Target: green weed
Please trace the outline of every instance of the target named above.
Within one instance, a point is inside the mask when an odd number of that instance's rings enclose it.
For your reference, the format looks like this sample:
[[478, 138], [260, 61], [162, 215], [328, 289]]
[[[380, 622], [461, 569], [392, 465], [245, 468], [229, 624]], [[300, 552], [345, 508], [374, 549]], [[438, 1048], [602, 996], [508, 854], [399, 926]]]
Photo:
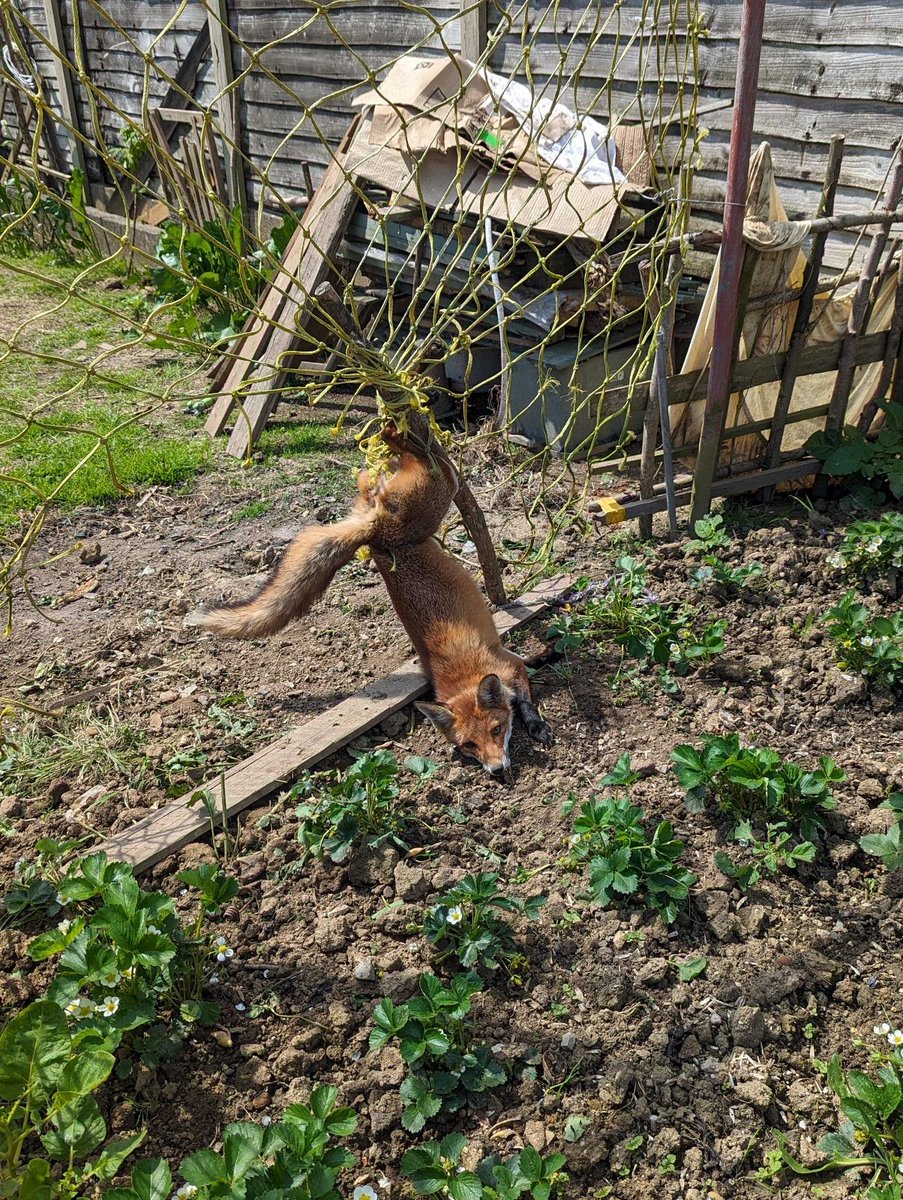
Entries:
[[92, 711], [89, 706], [75, 706], [55, 723], [48, 723], [37, 715], [25, 714], [16, 726], [7, 728], [0, 743], [0, 795], [34, 796], [56, 778], [70, 779], [73, 784], [86, 787], [109, 780], [111, 776], [126, 777], [134, 784], [139, 784], [149, 771], [144, 749], [144, 735], [119, 719], [112, 709], [101, 715]]
[[[359, 842], [374, 846], [387, 841], [406, 849], [403, 836], [410, 814], [408, 800], [401, 795], [399, 764], [388, 749], [356, 754], [354, 764], [343, 770], [303, 775], [289, 792], [289, 800], [303, 799], [296, 812], [300, 822], [298, 836], [308, 854], [320, 858], [327, 857], [335, 863], [344, 861]], [[404, 765], [418, 782], [423, 782], [436, 772], [437, 764], [417, 756], [405, 760]]]
[[566, 605], [549, 628], [549, 634], [558, 653], [566, 653], [586, 643], [593, 645], [614, 643], [623, 649], [622, 665], [614, 682], [631, 677], [632, 673], [623, 669], [623, 657], [638, 660], [640, 672], [656, 669], [660, 686], [669, 693], [680, 691], [677, 680], [724, 650], [725, 619], [703, 624], [696, 610], [686, 605], [663, 604], [647, 590], [647, 567], [635, 558], [624, 556], [617, 560], [617, 574], [598, 587], [583, 579], [577, 585], [574, 605]]

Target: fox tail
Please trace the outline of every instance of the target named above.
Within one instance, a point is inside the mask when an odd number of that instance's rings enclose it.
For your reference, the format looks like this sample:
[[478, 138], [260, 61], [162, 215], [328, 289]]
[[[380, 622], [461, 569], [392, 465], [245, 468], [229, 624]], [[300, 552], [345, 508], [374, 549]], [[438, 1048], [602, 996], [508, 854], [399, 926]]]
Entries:
[[337, 571], [351, 560], [359, 549], [367, 544], [373, 534], [373, 514], [369, 512], [353, 512], [348, 518], [329, 526], [312, 525], [302, 530], [286, 551], [274, 572], [256, 595], [249, 600], [219, 607], [200, 614], [196, 621], [197, 625], [223, 636], [246, 639], [269, 636], [285, 627], [289, 622], [306, 614], [327, 589]]

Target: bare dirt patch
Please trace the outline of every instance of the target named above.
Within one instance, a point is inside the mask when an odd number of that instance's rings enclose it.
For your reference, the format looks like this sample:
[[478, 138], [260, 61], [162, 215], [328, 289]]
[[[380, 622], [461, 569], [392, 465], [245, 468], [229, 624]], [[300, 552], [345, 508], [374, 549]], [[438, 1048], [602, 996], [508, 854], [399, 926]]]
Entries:
[[[760, 513], [766, 524], [737, 536], [730, 558], [764, 563], [768, 587], [763, 595], [703, 600], [711, 614], [728, 617], [727, 652], [672, 698], [650, 681], [644, 694], [611, 693], [617, 654], [578, 651], [568, 664], [543, 668], [534, 687], [557, 738], [548, 754], [515, 738], [513, 784], [492, 781], [477, 768], [450, 760], [432, 732], [401, 713], [359, 743], [437, 758], [442, 769], [412, 803], [424, 834], [421, 854], [404, 860], [393, 850], [342, 866], [302, 863], [294, 805], [278, 798], [243, 817], [235, 865], [243, 888], [223, 927], [237, 954], [215, 990], [233, 1046], [229, 1051], [201, 1032], [174, 1063], [119, 1084], [109, 1110], [114, 1130], [149, 1123], [144, 1153], [179, 1157], [212, 1141], [228, 1120], [275, 1115], [318, 1082], [335, 1082], [362, 1117], [355, 1145], [363, 1177], [396, 1176], [400, 1152], [415, 1141], [400, 1126], [402, 1065], [394, 1051], [368, 1052], [369, 1014], [380, 995], [404, 1000], [432, 959], [418, 928], [427, 905], [467, 871], [495, 869], [524, 896], [543, 889], [550, 899], [540, 922], [519, 929], [531, 963], [523, 987], [491, 977], [479, 1002], [478, 1034], [502, 1049], [513, 1078], [485, 1109], [455, 1118], [477, 1152], [505, 1152], [526, 1142], [567, 1152], [573, 1197], [753, 1200], [810, 1196], [809, 1184], [790, 1178], [776, 1192], [754, 1178], [777, 1128], [807, 1163], [816, 1139], [835, 1125], [835, 1109], [815, 1064], [837, 1052], [861, 1066], [867, 1055], [852, 1044], [886, 1014], [900, 1020], [902, 919], [897, 881], [856, 847], [858, 836], [888, 824], [879, 802], [901, 779], [902, 713], [836, 670], [818, 618], [844, 590], [823, 564], [841, 510], [812, 513]], [[185, 612], [201, 601], [249, 592], [300, 523], [344, 510], [345, 490], [324, 492], [321, 474], [281, 487], [265, 515], [235, 522], [234, 511], [262, 487], [262, 474], [224, 501], [221, 481], [209, 476], [188, 496], [154, 493], [106, 512], [58, 521], [45, 538], [46, 555], [78, 539], [103, 554], [96, 564], [72, 556], [36, 574], [36, 591], [58, 596], [76, 589], [104, 563], [96, 589], [56, 611], [57, 627], [26, 614], [15, 631], [3, 663], [3, 692], [39, 680], [38, 702], [88, 688], [145, 736], [149, 770], [139, 787], [117, 784], [84, 824], [74, 814], [78, 782], [5, 800], [4, 866], [30, 850], [38, 833], [116, 829], [165, 799], [167, 780], [158, 767], [181, 749], [203, 748], [207, 773], [397, 665], [409, 650], [381, 589], [363, 564], [347, 570], [309, 621], [264, 644], [216, 643], [182, 627]], [[712, 864], [721, 834], [704, 814], [689, 814], [667, 760], [675, 744], [728, 730], [808, 767], [830, 754], [847, 773], [819, 858], [740, 893]], [[582, 901], [583, 881], [558, 865], [571, 827], [560, 806], [569, 793], [586, 799], [623, 751], [653, 769], [634, 794], [651, 818], [671, 818], [686, 844], [686, 864], [699, 876], [689, 904], [671, 930], [630, 904], [601, 910]], [[3, 935], [4, 1001], [20, 1004], [38, 991], [16, 931]], [[661, 545], [649, 562], [654, 588], [665, 599], [687, 595], [689, 567], [676, 547]], [[608, 572], [613, 545], [574, 529], [561, 550], [597, 578]], [[479, 482], [497, 532], [510, 530], [512, 516], [488, 466]], [[234, 746], [210, 712], [211, 703], [242, 694], [226, 711], [256, 723]], [[200, 844], [154, 870], [154, 883], [170, 891], [176, 868], [214, 854]], [[678, 964], [703, 955], [705, 973], [682, 984]], [[589, 1121], [578, 1142], [563, 1140], [571, 1116]], [[822, 1196], [849, 1196], [849, 1179], [824, 1182]]]

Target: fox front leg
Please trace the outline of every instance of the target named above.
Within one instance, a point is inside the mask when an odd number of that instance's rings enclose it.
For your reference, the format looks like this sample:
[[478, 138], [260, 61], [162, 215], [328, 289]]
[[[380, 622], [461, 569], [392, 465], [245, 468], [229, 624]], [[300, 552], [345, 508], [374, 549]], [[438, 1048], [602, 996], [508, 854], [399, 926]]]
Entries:
[[553, 742], [553, 734], [551, 726], [546, 722], [530, 699], [520, 696], [516, 696], [515, 703], [529, 736], [532, 740], [545, 747], [551, 746]]
[[529, 736], [532, 740], [545, 747], [551, 746], [553, 742], [553, 735], [551, 727], [544, 719], [533, 702], [530, 686], [525, 664], [518, 656], [511, 654], [513, 668], [511, 686], [513, 704], [515, 705]]

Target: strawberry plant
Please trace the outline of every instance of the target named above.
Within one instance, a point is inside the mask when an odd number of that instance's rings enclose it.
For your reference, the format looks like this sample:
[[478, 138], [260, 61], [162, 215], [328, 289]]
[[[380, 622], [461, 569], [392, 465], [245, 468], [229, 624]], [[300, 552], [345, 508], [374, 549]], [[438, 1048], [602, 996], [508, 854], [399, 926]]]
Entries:
[[[304, 774], [289, 793], [291, 799], [303, 798], [295, 811], [300, 821], [298, 836], [308, 854], [318, 858], [328, 858], [335, 863], [343, 862], [360, 841], [371, 847], [388, 841], [402, 849], [408, 848], [402, 836], [409, 821], [409, 806], [402, 796], [399, 765], [394, 755], [388, 749], [355, 754], [355, 761], [346, 770]], [[437, 770], [435, 762], [417, 757], [405, 759], [404, 766], [419, 784], [427, 779]]]
[[[116, 1176], [124, 1161], [144, 1139], [143, 1131], [125, 1138], [108, 1140], [106, 1123], [94, 1095], [109, 1076], [116, 1060], [107, 1047], [89, 1041], [82, 1031], [73, 1031], [61, 1007], [47, 999], [29, 1005], [0, 1031], [0, 1195], [11, 1200], [73, 1200]], [[45, 1153], [36, 1152], [39, 1142]]]
[[858, 475], [879, 486], [885, 486], [896, 499], [903, 499], [903, 404], [881, 404], [884, 414], [884, 423], [875, 437], [865, 436], [851, 425], [843, 431], [819, 432], [812, 435], [806, 443], [807, 450], [822, 461], [825, 475]]
[[839, 667], [857, 672], [870, 682], [894, 694], [903, 693], [903, 610], [884, 616], [874, 616], [865, 605], [857, 600], [855, 593], [849, 591], [839, 603], [828, 612], [826, 619], [827, 632], [834, 644]]
[[812, 840], [824, 827], [824, 813], [836, 807], [831, 788], [847, 777], [830, 757], [820, 758], [818, 770], [807, 771], [795, 764], [785, 761], [773, 750], [751, 746], [742, 748], [738, 734], [703, 735], [700, 749], [686, 744], [675, 747], [671, 756], [677, 778], [686, 791], [685, 800], [689, 811], [702, 812], [708, 802], [715, 801], [721, 812], [742, 820], [784, 822], [806, 840]]
[[396, 1040], [410, 1073], [401, 1086], [401, 1096], [405, 1103], [401, 1124], [411, 1132], [419, 1132], [429, 1120], [441, 1113], [455, 1113], [467, 1103], [479, 1105], [484, 1092], [505, 1083], [505, 1069], [493, 1056], [489, 1046], [471, 1044], [471, 997], [482, 989], [482, 981], [475, 973], [454, 976], [447, 988], [432, 974], [422, 974], [418, 981], [418, 994], [399, 1006], [386, 997], [373, 1011], [374, 1028], [368, 1040], [372, 1050]]
[[552, 1154], [544, 1157], [529, 1145], [503, 1163], [495, 1154], [483, 1160], [474, 1172], [466, 1170], [459, 1164], [468, 1143], [461, 1133], [450, 1133], [438, 1143], [430, 1142], [407, 1152], [401, 1162], [402, 1174], [409, 1177], [417, 1195], [435, 1195], [453, 1200], [515, 1200], [524, 1195], [536, 1200], [548, 1200], [567, 1182], [568, 1176], [561, 1170], [567, 1163], [563, 1154]]
[[878, 520], [865, 520], [854, 522], [848, 527], [840, 544], [826, 558], [828, 565], [840, 571], [847, 577], [867, 586], [876, 579], [890, 577], [895, 580], [898, 596], [903, 582], [903, 513], [895, 510], [882, 515]]
[[479, 965], [493, 971], [503, 966], [514, 978], [527, 962], [518, 951], [510, 923], [498, 916], [498, 912], [515, 913], [536, 920], [546, 899], [539, 894], [523, 901], [505, 895], [498, 887], [498, 875], [489, 871], [466, 876], [429, 910], [423, 923], [423, 932], [427, 940], [438, 949], [437, 958], [440, 962], [453, 955], [466, 968]]
[[335, 1185], [340, 1171], [354, 1164], [354, 1157], [334, 1140], [353, 1134], [358, 1120], [353, 1110], [337, 1106], [338, 1088], [322, 1085], [312, 1091], [309, 1104], [288, 1105], [281, 1120], [266, 1127], [249, 1122], [235, 1122], [223, 1130], [221, 1152], [205, 1149], [188, 1156], [182, 1163], [179, 1172], [185, 1182], [173, 1192], [173, 1178], [168, 1164], [160, 1159], [138, 1165], [132, 1173], [131, 1186], [112, 1189], [105, 1193], [105, 1200], [169, 1200], [173, 1195], [180, 1200], [243, 1200], [290, 1197], [300, 1200], [343, 1200]]
[[[638, 660], [640, 673], [655, 668], [663, 690], [673, 693], [679, 690], [675, 677], [683, 676], [724, 650], [725, 619], [704, 623], [695, 609], [688, 605], [663, 604], [647, 590], [647, 566], [629, 555], [617, 559], [617, 573], [598, 588], [582, 579], [577, 589], [580, 611], [566, 604], [547, 631], [557, 651], [566, 652], [586, 643], [595, 644], [613, 642], [622, 648], [622, 667], [625, 658]], [[633, 673], [619, 669], [616, 681]]]
[[816, 846], [810, 841], [796, 841], [784, 822], [770, 823], [766, 825], [763, 838], [756, 837], [749, 820], [738, 823], [730, 838], [741, 847], [752, 861], [745, 864], [736, 862], [731, 856], [721, 850], [714, 855], [715, 863], [724, 874], [735, 880], [742, 891], [754, 886], [762, 877], [763, 871], [773, 876], [781, 867], [792, 870], [801, 862], [811, 862], [816, 854]]
[[872, 1074], [858, 1070], [844, 1071], [840, 1055], [835, 1055], [826, 1066], [827, 1084], [838, 1100], [843, 1116], [838, 1131], [823, 1137], [818, 1147], [827, 1157], [822, 1164], [814, 1167], [801, 1165], [787, 1150], [785, 1138], [778, 1133], [779, 1152], [783, 1164], [799, 1175], [811, 1175], [829, 1171], [857, 1168], [868, 1170], [863, 1192], [856, 1192], [866, 1200], [900, 1200], [903, 1193], [903, 1053], [903, 1031], [883, 1021], [873, 1029], [880, 1046], [871, 1056], [877, 1070]]
[[887, 870], [895, 870], [903, 867], [903, 793], [895, 792], [880, 806], [889, 809], [896, 815], [895, 821], [884, 834], [867, 834], [862, 836], [859, 841], [860, 848], [867, 853], [880, 858]]
[[[237, 883], [211, 864], [177, 874], [178, 880], [200, 891], [197, 916], [191, 926], [183, 929], [170, 896], [141, 889], [128, 865], [108, 861], [104, 854], [94, 854], [74, 864], [58, 884], [59, 900], [75, 913], [32, 941], [27, 950], [34, 962], [59, 956], [56, 972], [46, 995], [62, 1008], [80, 1034], [93, 1034], [93, 1040], [115, 1049], [128, 1033], [130, 1049], [149, 1067], [175, 1054], [192, 1023], [213, 1024], [218, 1016], [217, 1007], [202, 997], [213, 963], [224, 962], [233, 955], [227, 944], [204, 931], [205, 921], [237, 893]], [[119, 1065], [122, 1072], [129, 1070], [127, 1055]], [[149, 1027], [144, 1035], [130, 1036], [143, 1027]]]

